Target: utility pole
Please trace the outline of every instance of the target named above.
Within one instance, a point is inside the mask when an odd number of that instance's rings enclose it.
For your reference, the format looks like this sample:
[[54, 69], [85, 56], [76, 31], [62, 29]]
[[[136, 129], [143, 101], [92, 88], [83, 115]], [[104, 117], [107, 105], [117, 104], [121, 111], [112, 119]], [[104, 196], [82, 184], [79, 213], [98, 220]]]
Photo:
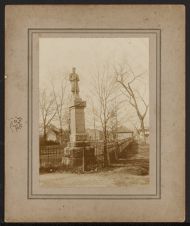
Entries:
[[118, 112], [117, 106], [116, 99], [115, 97], [115, 110], [116, 124], [116, 141], [118, 141], [118, 132], [117, 134], [118, 130], [118, 114], [117, 116]]
[[85, 170], [85, 146], [83, 149], [83, 159], [82, 157], [83, 161], [83, 168], [82, 166], [83, 170], [82, 168], [84, 174]]
[[[95, 116], [94, 117], [94, 126], [95, 140], [95, 156], [97, 153], [96, 154], [97, 151], [97, 142], [96, 133], [96, 129]], [[94, 107], [93, 110], [94, 112]]]
[[[115, 97], [115, 112], [116, 126], [115, 130], [116, 136], [116, 142], [118, 148], [118, 114], [117, 116], [118, 112], [117, 106], [116, 99]], [[115, 157], [117, 161], [118, 158], [118, 149], [115, 153]]]

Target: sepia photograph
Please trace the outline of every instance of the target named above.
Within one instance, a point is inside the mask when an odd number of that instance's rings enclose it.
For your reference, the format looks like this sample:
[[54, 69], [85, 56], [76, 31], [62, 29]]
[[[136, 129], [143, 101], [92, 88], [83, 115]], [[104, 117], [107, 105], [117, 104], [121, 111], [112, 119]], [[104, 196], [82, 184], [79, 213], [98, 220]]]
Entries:
[[39, 174], [40, 186], [44, 188], [83, 187], [128, 187], [131, 185], [149, 185], [149, 138], [150, 134], [149, 123], [149, 38], [145, 37], [130, 37], [128, 38], [40, 38], [39, 43], [39, 159]]
[[149, 4], [95, 5], [56, 4], [22, 5], [16, 4], [5, 7], [5, 134], [5, 222], [166, 222], [182, 222], [185, 218], [185, 77], [185, 7], [179, 4], [153, 5]]

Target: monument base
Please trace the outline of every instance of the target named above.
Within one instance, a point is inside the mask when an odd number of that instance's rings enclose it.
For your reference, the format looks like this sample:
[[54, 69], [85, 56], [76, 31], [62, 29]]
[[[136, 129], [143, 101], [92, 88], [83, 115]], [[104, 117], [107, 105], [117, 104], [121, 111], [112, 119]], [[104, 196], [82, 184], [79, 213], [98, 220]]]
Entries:
[[96, 163], [95, 150], [93, 146], [88, 145], [88, 143], [86, 142], [70, 142], [66, 148], [64, 150], [64, 155], [62, 161], [64, 166], [69, 170], [74, 171], [78, 169], [79, 169], [82, 171], [87, 171], [92, 170], [96, 167]]

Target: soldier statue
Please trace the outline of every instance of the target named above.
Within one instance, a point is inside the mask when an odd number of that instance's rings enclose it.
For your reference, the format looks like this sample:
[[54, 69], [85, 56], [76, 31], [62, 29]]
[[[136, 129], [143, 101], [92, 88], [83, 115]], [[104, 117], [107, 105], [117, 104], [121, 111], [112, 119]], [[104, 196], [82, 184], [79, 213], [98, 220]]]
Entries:
[[77, 75], [75, 71], [77, 70], [74, 68], [73, 69], [71, 75], [70, 73], [69, 79], [71, 83], [71, 91], [75, 97], [78, 97], [79, 95], [79, 87], [78, 83], [79, 79], [78, 73]]

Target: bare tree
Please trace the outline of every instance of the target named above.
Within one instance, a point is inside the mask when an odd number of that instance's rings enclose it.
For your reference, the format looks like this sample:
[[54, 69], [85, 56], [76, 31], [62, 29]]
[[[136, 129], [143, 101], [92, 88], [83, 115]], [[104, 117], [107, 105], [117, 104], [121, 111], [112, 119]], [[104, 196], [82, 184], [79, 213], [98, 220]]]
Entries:
[[144, 120], [147, 114], [149, 106], [144, 99], [142, 94], [136, 89], [134, 84], [144, 73], [144, 72], [137, 75], [135, 75], [131, 67], [127, 64], [128, 65], [117, 65], [119, 66], [114, 68], [116, 82], [120, 84], [121, 88], [122, 88], [121, 91], [125, 96], [127, 99], [128, 103], [132, 106], [135, 111], [140, 122], [140, 127], [143, 135], [144, 143], [145, 141], [145, 129]]
[[104, 68], [103, 72], [102, 73], [98, 72], [94, 79], [94, 87], [95, 95], [97, 99], [96, 110], [94, 110], [94, 113], [96, 113], [100, 121], [103, 132], [104, 152], [104, 165], [105, 167], [109, 165], [109, 154], [107, 149], [108, 137], [108, 124], [113, 112], [112, 105], [114, 89], [115, 88], [114, 83], [114, 79], [112, 79], [108, 69]]
[[96, 132], [97, 126], [96, 124], [97, 116], [98, 115], [96, 110], [94, 102], [92, 98], [88, 96], [87, 98], [89, 105], [90, 117], [87, 119], [92, 122], [91, 123], [91, 124], [93, 128], [94, 132], [94, 138], [95, 142], [97, 140], [97, 136]]
[[68, 105], [67, 100], [68, 100], [68, 96], [66, 92], [67, 84], [67, 80], [69, 80], [65, 77], [63, 77], [63, 78], [60, 84], [61, 84], [61, 88], [59, 89], [55, 89], [54, 83], [52, 81], [52, 91], [53, 93], [56, 110], [56, 114], [58, 122], [59, 122], [60, 136], [60, 143], [63, 144], [63, 137], [64, 133], [66, 135], [64, 130], [63, 127], [66, 126], [67, 126], [68, 122], [67, 117], [68, 119], [68, 113], [67, 109]]
[[55, 117], [56, 113], [56, 111], [54, 103], [54, 98], [51, 92], [48, 96], [46, 88], [40, 94], [40, 111], [42, 120], [43, 136], [44, 141], [46, 142], [47, 138], [47, 131], [48, 127], [52, 121]]
[[112, 102], [112, 107], [110, 115], [110, 119], [108, 123], [109, 132], [109, 136], [111, 140], [117, 140], [117, 132], [119, 124], [118, 117], [119, 106], [119, 102], [116, 101], [117, 97], [115, 97], [115, 98]]

